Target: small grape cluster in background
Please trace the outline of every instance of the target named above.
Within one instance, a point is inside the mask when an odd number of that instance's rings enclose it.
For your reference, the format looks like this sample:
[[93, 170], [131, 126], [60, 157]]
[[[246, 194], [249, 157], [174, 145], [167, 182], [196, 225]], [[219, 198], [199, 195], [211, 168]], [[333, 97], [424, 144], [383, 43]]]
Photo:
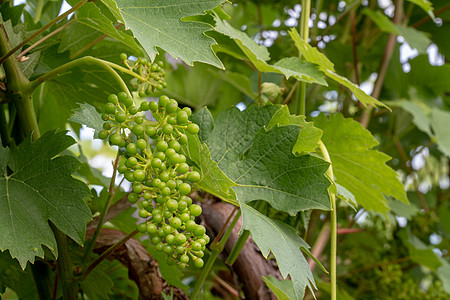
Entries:
[[[103, 126], [104, 130], [99, 132], [99, 138], [109, 141], [111, 145], [116, 145], [126, 149], [125, 154], [119, 162], [118, 170], [132, 185], [132, 191], [127, 198], [132, 203], [138, 203], [139, 216], [145, 220], [137, 226], [140, 233], [148, 233], [157, 250], [168, 254], [167, 263], [171, 265], [176, 264], [182, 270], [192, 261], [195, 267], [201, 268], [204, 263], [202, 259], [204, 255], [205, 245], [210, 241], [204, 226], [196, 224], [195, 218], [202, 213], [201, 207], [193, 203], [189, 196], [192, 184], [200, 180], [200, 174], [196, 171], [186, 162], [186, 158], [181, 152], [181, 146], [187, 143], [188, 139], [186, 133], [197, 134], [199, 130], [199, 126], [189, 121], [191, 110], [187, 108], [179, 109], [177, 101], [161, 95], [158, 102], [142, 102], [139, 108], [135, 106], [132, 98], [128, 97], [126, 93], [122, 92], [109, 95], [102, 118], [105, 122]], [[150, 110], [156, 122], [148, 120], [138, 112], [145, 112]]]

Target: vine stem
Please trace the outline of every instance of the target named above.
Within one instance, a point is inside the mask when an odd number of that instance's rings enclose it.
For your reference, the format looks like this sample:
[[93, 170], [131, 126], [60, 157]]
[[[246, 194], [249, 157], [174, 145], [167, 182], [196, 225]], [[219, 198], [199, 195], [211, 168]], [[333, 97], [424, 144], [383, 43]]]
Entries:
[[[241, 210], [238, 211], [230, 225], [225, 233], [219, 243], [217, 243], [217, 237], [210, 246], [212, 251], [210, 256], [205, 266], [204, 266], [199, 278], [195, 285], [194, 289], [191, 295], [191, 299], [196, 299], [201, 288], [203, 284], [210, 272], [213, 266], [215, 261], [220, 253], [222, 252], [229, 237], [241, 214]], [[230, 214], [230, 218], [233, 215], [235, 210]]]
[[[331, 293], [331, 300], [336, 300], [337, 283], [336, 279], [337, 269], [337, 220], [336, 195], [330, 191], [329, 192], [332, 210], [331, 211], [330, 222], [331, 230], [330, 237], [331, 241], [330, 264], [330, 271]], [[319, 141], [319, 147], [325, 160], [331, 164], [327, 171], [328, 176], [334, 181], [334, 176], [332, 167], [332, 163], [328, 152], [326, 147], [322, 141]]]
[[81, 281], [82, 280], [86, 279], [90, 272], [99, 264], [109, 255], [120, 247], [133, 237], [139, 232], [136, 228], [135, 230], [131, 232], [125, 236], [120, 240], [113, 245], [104, 252], [93, 262], [86, 268], [81, 277]]
[[8, 57], [12, 55], [30, 41], [37, 36], [58, 22], [66, 17], [70, 14], [74, 12], [87, 2], [89, 0], [82, 0], [74, 6], [69, 10], [59, 16], [38, 30], [33, 34], [24, 40], [4, 55], [0, 58], [0, 65], [4, 63]]
[[129, 97], [133, 97], [129, 91], [128, 88], [122, 79], [114, 70], [115, 69], [144, 81], [146, 80], [139, 75], [130, 70], [111, 62], [103, 60], [90, 56], [86, 56], [67, 63], [59, 67], [54, 69], [34, 80], [30, 84], [32, 89], [36, 88], [41, 84], [46, 81], [52, 79], [65, 72], [72, 68], [77, 67], [84, 65], [96, 65], [102, 67], [110, 73], [116, 80], [119, 84], [121, 89], [126, 92]]
[[[300, 35], [305, 42], [308, 42], [309, 36], [309, 26], [308, 24], [310, 15], [311, 5], [311, 0], [302, 0], [301, 20], [300, 25], [299, 32], [300, 30]], [[306, 82], [300, 82], [300, 88], [298, 91], [298, 99], [296, 107], [296, 114], [302, 115], [306, 115]]]
[[113, 174], [110, 181], [108, 196], [102, 211], [100, 215], [100, 218], [92, 238], [87, 248], [84, 253], [83, 260], [85, 264], [89, 255], [93, 249], [95, 244], [95, 242], [99, 235], [107, 212], [116, 193], [116, 189], [114, 189], [114, 184], [117, 172], [118, 165], [119, 159], [119, 153], [117, 153], [116, 160], [115, 158], [114, 165]]

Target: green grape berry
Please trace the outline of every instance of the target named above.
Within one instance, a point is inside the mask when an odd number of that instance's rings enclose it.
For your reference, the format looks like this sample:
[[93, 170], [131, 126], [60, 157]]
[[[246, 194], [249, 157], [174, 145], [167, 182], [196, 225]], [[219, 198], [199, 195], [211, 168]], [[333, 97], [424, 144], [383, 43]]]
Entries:
[[126, 53], [121, 53], [120, 55], [120, 59], [121, 61], [125, 61], [129, 58], [128, 57]]
[[187, 126], [187, 131], [192, 134], [197, 134], [199, 131], [199, 126], [197, 124], [193, 123], [192, 123]]
[[189, 210], [192, 216], [196, 216], [194, 217], [201, 215], [202, 211], [202, 208], [198, 205], [194, 204], [189, 207]]
[[117, 95], [114, 94], [110, 94], [108, 97], [108, 102], [113, 104], [117, 104], [118, 103], [118, 99]]
[[[101, 130], [98, 134], [98, 136], [99, 138], [104, 140], [108, 138], [109, 134], [107, 130]], [[106, 122], [105, 124], [107, 124]]]

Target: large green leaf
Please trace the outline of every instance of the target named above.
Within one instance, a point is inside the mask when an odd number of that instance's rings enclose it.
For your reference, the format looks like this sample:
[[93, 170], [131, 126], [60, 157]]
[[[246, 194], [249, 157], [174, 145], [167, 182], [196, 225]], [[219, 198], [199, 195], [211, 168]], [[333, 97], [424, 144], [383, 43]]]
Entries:
[[98, 134], [103, 128], [104, 121], [102, 120], [101, 116], [93, 106], [87, 103], [81, 103], [78, 109], [73, 110], [73, 114], [70, 118], [70, 121], [85, 125], [95, 130], [94, 137], [96, 138]]
[[241, 112], [236, 108], [231, 108], [219, 114], [214, 124], [214, 128], [206, 141], [211, 152], [212, 159], [217, 162], [219, 168], [237, 185], [232, 187], [240, 203], [247, 203], [253, 200], [262, 199], [267, 201], [275, 208], [289, 213], [293, 215], [302, 210], [317, 208], [328, 210], [330, 206], [327, 190], [329, 183], [324, 174], [329, 165], [322, 159], [308, 155], [297, 157], [292, 154], [292, 150], [297, 141], [301, 128], [300, 126], [276, 126], [267, 131], [265, 128], [269, 123], [275, 113], [279, 110], [281, 106], [265, 106], [260, 108], [254, 105]]
[[11, 258], [11, 256], [8, 250], [4, 250], [6, 251], [0, 252], [0, 294], [5, 292], [6, 287], [10, 287], [14, 285], [19, 279], [23, 272], [17, 260]]
[[389, 156], [376, 150], [371, 149], [379, 144], [368, 130], [364, 129], [361, 124], [351, 119], [345, 119], [341, 114], [331, 115], [328, 120], [325, 115], [321, 114], [314, 121], [315, 126], [323, 130], [323, 135], [322, 139], [330, 155], [336, 182], [344, 187], [354, 195], [356, 202], [360, 204], [367, 209], [385, 213], [389, 208], [386, 200], [386, 196], [392, 196], [405, 203], [408, 203], [403, 185], [398, 178], [397, 173], [385, 164], [390, 158]]
[[222, 68], [224, 67], [212, 50], [211, 46], [215, 41], [211, 38], [206, 36], [204, 32], [213, 29], [210, 25], [205, 23], [189, 21], [182, 21], [183, 18], [204, 14], [205, 11], [213, 9], [224, 2], [224, 0], [204, 0], [200, 1], [184, 0], [170, 0], [166, 1], [148, 0], [117, 0], [116, 2], [125, 22], [126, 27], [131, 29], [152, 59], [158, 54], [156, 47], [159, 47], [166, 51], [175, 58], [179, 57], [189, 65], [193, 65], [194, 61], [204, 62]]
[[[80, 163], [75, 158], [68, 156], [53, 157], [74, 143], [75, 141], [64, 132], [48, 132], [32, 144], [29, 137], [14, 152], [7, 148], [0, 148], [0, 246], [1, 250], [9, 249], [12, 257], [17, 258], [23, 268], [25, 268], [27, 261], [34, 262], [35, 256], [44, 257], [43, 244], [57, 255], [56, 242], [49, 224], [49, 220], [59, 229], [79, 244], [83, 244], [84, 240], [86, 223], [91, 220], [91, 213], [83, 200], [90, 196], [89, 190], [85, 184], [71, 177], [72, 173], [77, 169]], [[8, 174], [7, 167], [12, 170], [12, 174]]]
[[274, 277], [270, 275], [266, 276], [263, 276], [263, 279], [268, 287], [269, 287], [278, 299], [279, 300], [289, 300], [296, 299], [295, 295], [292, 281], [287, 279], [281, 280], [279, 280]]
[[448, 156], [450, 156], [450, 112], [442, 110], [434, 107], [431, 111], [431, 126], [435, 134], [435, 137], [437, 141], [438, 147], [442, 152]]
[[427, 0], [406, 0], [408, 1], [415, 4], [421, 8], [422, 8], [434, 21], [435, 17], [433, 13], [434, 8], [431, 2]]
[[297, 139], [297, 141], [293, 149], [293, 153], [313, 152], [317, 147], [320, 140], [322, 136], [322, 130], [316, 128], [312, 122], [307, 122], [305, 116], [301, 116], [291, 115], [287, 106], [283, 106], [281, 109], [276, 112], [271, 120], [268, 125], [268, 130], [274, 126], [279, 125], [299, 125], [302, 129]]
[[382, 106], [388, 108], [386, 105], [374, 98], [368, 95], [357, 86], [346, 78], [341, 76], [335, 72], [333, 63], [323, 54], [319, 52], [317, 48], [311, 46], [301, 38], [295, 28], [292, 28], [289, 33], [301, 55], [307, 60], [305, 61], [315, 64], [319, 66], [319, 70], [325, 73], [325, 75], [339, 83], [350, 89], [359, 101], [365, 106], [369, 105], [376, 106]]
[[286, 78], [294, 77], [298, 80], [310, 83], [317, 83], [323, 85], [327, 85], [322, 72], [318, 70], [317, 66], [308, 62], [304, 61], [297, 57], [284, 58], [272, 65], [268, 64], [267, 62], [270, 58], [269, 52], [265, 46], [259, 45], [245, 33], [232, 27], [229, 23], [217, 17], [215, 17], [216, 24], [215, 29], [219, 32], [232, 38], [259, 71], [264, 72], [270, 72], [282, 74], [286, 76]]
[[267, 258], [271, 251], [275, 257], [282, 276], [285, 278], [290, 274], [297, 299], [302, 299], [304, 294], [305, 288], [308, 287], [312, 293], [315, 286], [314, 278], [307, 262], [300, 249], [309, 253], [309, 245], [297, 235], [296, 229], [278, 221], [269, 218], [248, 205], [241, 202], [241, 207], [243, 219], [243, 229], [250, 231], [253, 240], [261, 250], [263, 256]]

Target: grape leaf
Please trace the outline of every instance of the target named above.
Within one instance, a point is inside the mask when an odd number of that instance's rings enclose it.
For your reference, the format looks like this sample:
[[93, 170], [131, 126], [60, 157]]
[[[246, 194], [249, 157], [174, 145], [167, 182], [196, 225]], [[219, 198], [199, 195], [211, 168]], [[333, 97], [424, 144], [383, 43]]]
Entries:
[[433, 6], [431, 2], [427, 0], [406, 0], [408, 1], [415, 4], [424, 10], [433, 20], [434, 22], [435, 18], [433, 11], [434, 10]]
[[[0, 250], [9, 249], [12, 257], [17, 258], [21, 266], [25, 268], [27, 261], [34, 262], [35, 256], [44, 257], [43, 245], [47, 246], [57, 256], [56, 242], [48, 221], [52, 222], [55, 226], [79, 244], [83, 244], [85, 233], [86, 223], [91, 220], [91, 213], [83, 200], [90, 196], [89, 190], [85, 184], [71, 177], [72, 173], [77, 169], [80, 163], [75, 158], [68, 156], [53, 157], [74, 143], [74, 139], [66, 135], [66, 132], [48, 132], [32, 144], [30, 136], [12, 152], [9, 148], [0, 147], [0, 242]], [[12, 170], [12, 174], [8, 174], [7, 167]]]
[[450, 138], [449, 140], [450, 132], [450, 112], [438, 109], [439, 108], [433, 108], [431, 111], [431, 125], [433, 130], [435, 134], [435, 138], [436, 138], [439, 150], [446, 155], [450, 157]]
[[6, 288], [13, 286], [15, 282], [19, 281], [19, 279], [23, 272], [17, 260], [11, 258], [9, 251], [5, 250], [7, 251], [0, 252], [0, 294], [4, 293]]
[[203, 108], [191, 115], [190, 120], [198, 125], [200, 129], [198, 134], [199, 140], [203, 143], [210, 134], [212, 131], [214, 127], [214, 120], [212, 115], [210, 111], [205, 107], [203, 107]]
[[446, 263], [445, 264], [441, 266], [437, 269], [437, 273], [439, 277], [442, 281], [443, 285], [443, 289], [449, 294], [450, 294], [450, 264]]
[[297, 140], [301, 126], [288, 126], [274, 127], [268, 131], [264, 129], [280, 106], [265, 106], [260, 108], [254, 105], [241, 112], [236, 108], [231, 108], [219, 114], [215, 122], [213, 130], [206, 141], [210, 149], [212, 159], [217, 162], [219, 167], [237, 186], [232, 187], [240, 203], [247, 203], [253, 200], [262, 199], [266, 200], [275, 208], [293, 215], [302, 210], [315, 208], [329, 210], [330, 206], [327, 189], [330, 183], [324, 175], [329, 165], [322, 159], [308, 155], [296, 157], [292, 154], [292, 150]]
[[323, 85], [328, 85], [324, 79], [324, 74], [314, 64], [304, 61], [297, 57], [284, 58], [272, 65], [268, 64], [267, 62], [270, 58], [269, 52], [265, 46], [259, 45], [245, 33], [232, 27], [229, 23], [217, 17], [215, 17], [216, 24], [215, 29], [219, 32], [232, 38], [259, 71], [264, 72], [271, 72], [285, 75], [288, 80], [292, 76], [298, 80], [310, 83], [317, 83]]
[[99, 265], [90, 272], [86, 279], [80, 282], [80, 285], [83, 291], [89, 299], [97, 300], [106, 299], [110, 299], [109, 295], [112, 294], [112, 288], [114, 287], [114, 283], [110, 277], [104, 272], [108, 270], [108, 266], [110, 262], [103, 260]]
[[189, 65], [193, 65], [193, 61], [201, 61], [222, 68], [224, 67], [213, 51], [211, 47], [214, 43], [213, 39], [205, 35], [204, 32], [213, 29], [210, 25], [205, 23], [189, 21], [182, 21], [183, 18], [199, 15], [203, 15], [205, 11], [213, 9], [223, 3], [225, 0], [204, 0], [199, 2], [190, 0], [170, 0], [166, 1], [146, 0], [117, 0], [116, 2], [125, 22], [126, 27], [131, 29], [136, 37], [141, 43], [153, 61], [158, 52], [156, 48], [157, 46], [166, 51], [175, 58], [179, 57]]
[[98, 132], [102, 130], [104, 121], [102, 120], [101, 116], [93, 106], [87, 103], [81, 103], [77, 109], [73, 110], [73, 114], [70, 118], [70, 121], [85, 125], [95, 130], [94, 137], [97, 138]]
[[289, 33], [301, 55], [307, 60], [305, 61], [315, 64], [319, 66], [319, 70], [325, 73], [325, 75], [350, 89], [353, 93], [365, 107], [368, 105], [376, 106], [376, 105], [385, 107], [389, 109], [385, 104], [372, 97], [368, 95], [357, 86], [346, 78], [341, 76], [335, 72], [334, 68], [334, 64], [323, 54], [319, 52], [317, 48], [311, 46], [302, 39], [299, 35], [295, 28], [292, 28]]
[[313, 286], [315, 289], [315, 281], [308, 264], [305, 258], [301, 252], [300, 248], [304, 251], [309, 252], [309, 245], [302, 239], [298, 236], [295, 229], [281, 222], [269, 218], [248, 205], [240, 202], [242, 211], [243, 223], [243, 229], [250, 231], [253, 240], [261, 250], [263, 256], [267, 258], [270, 252], [275, 256], [278, 266], [283, 277], [291, 276], [295, 294], [298, 299], [302, 299], [304, 294], [306, 286], [313, 292]]
[[269, 276], [264, 276], [262, 277], [266, 284], [271, 290], [279, 300], [287, 300], [296, 299], [296, 297], [294, 291], [292, 281], [287, 279], [281, 280], [276, 279], [276, 278], [271, 275], [267, 275]]
[[360, 204], [367, 209], [385, 213], [389, 208], [385, 196], [392, 196], [405, 203], [408, 203], [405, 191], [403, 185], [398, 178], [396, 172], [385, 164], [390, 158], [389, 156], [376, 150], [370, 150], [378, 144], [378, 143], [368, 130], [364, 129], [361, 124], [351, 119], [345, 119], [341, 114], [331, 115], [329, 119], [321, 113], [314, 121], [315, 126], [323, 130], [323, 135], [322, 140], [326, 147], [330, 155], [336, 182], [344, 187], [354, 195], [356, 202]]
[[305, 116], [298, 116], [290, 114], [288, 106], [284, 106], [275, 113], [273, 117], [270, 121], [268, 125], [268, 129], [269, 129], [276, 125], [299, 125], [302, 129], [297, 139], [297, 141], [293, 149], [293, 153], [313, 152], [317, 147], [320, 140], [322, 136], [322, 130], [316, 128], [312, 122], [307, 122]]

